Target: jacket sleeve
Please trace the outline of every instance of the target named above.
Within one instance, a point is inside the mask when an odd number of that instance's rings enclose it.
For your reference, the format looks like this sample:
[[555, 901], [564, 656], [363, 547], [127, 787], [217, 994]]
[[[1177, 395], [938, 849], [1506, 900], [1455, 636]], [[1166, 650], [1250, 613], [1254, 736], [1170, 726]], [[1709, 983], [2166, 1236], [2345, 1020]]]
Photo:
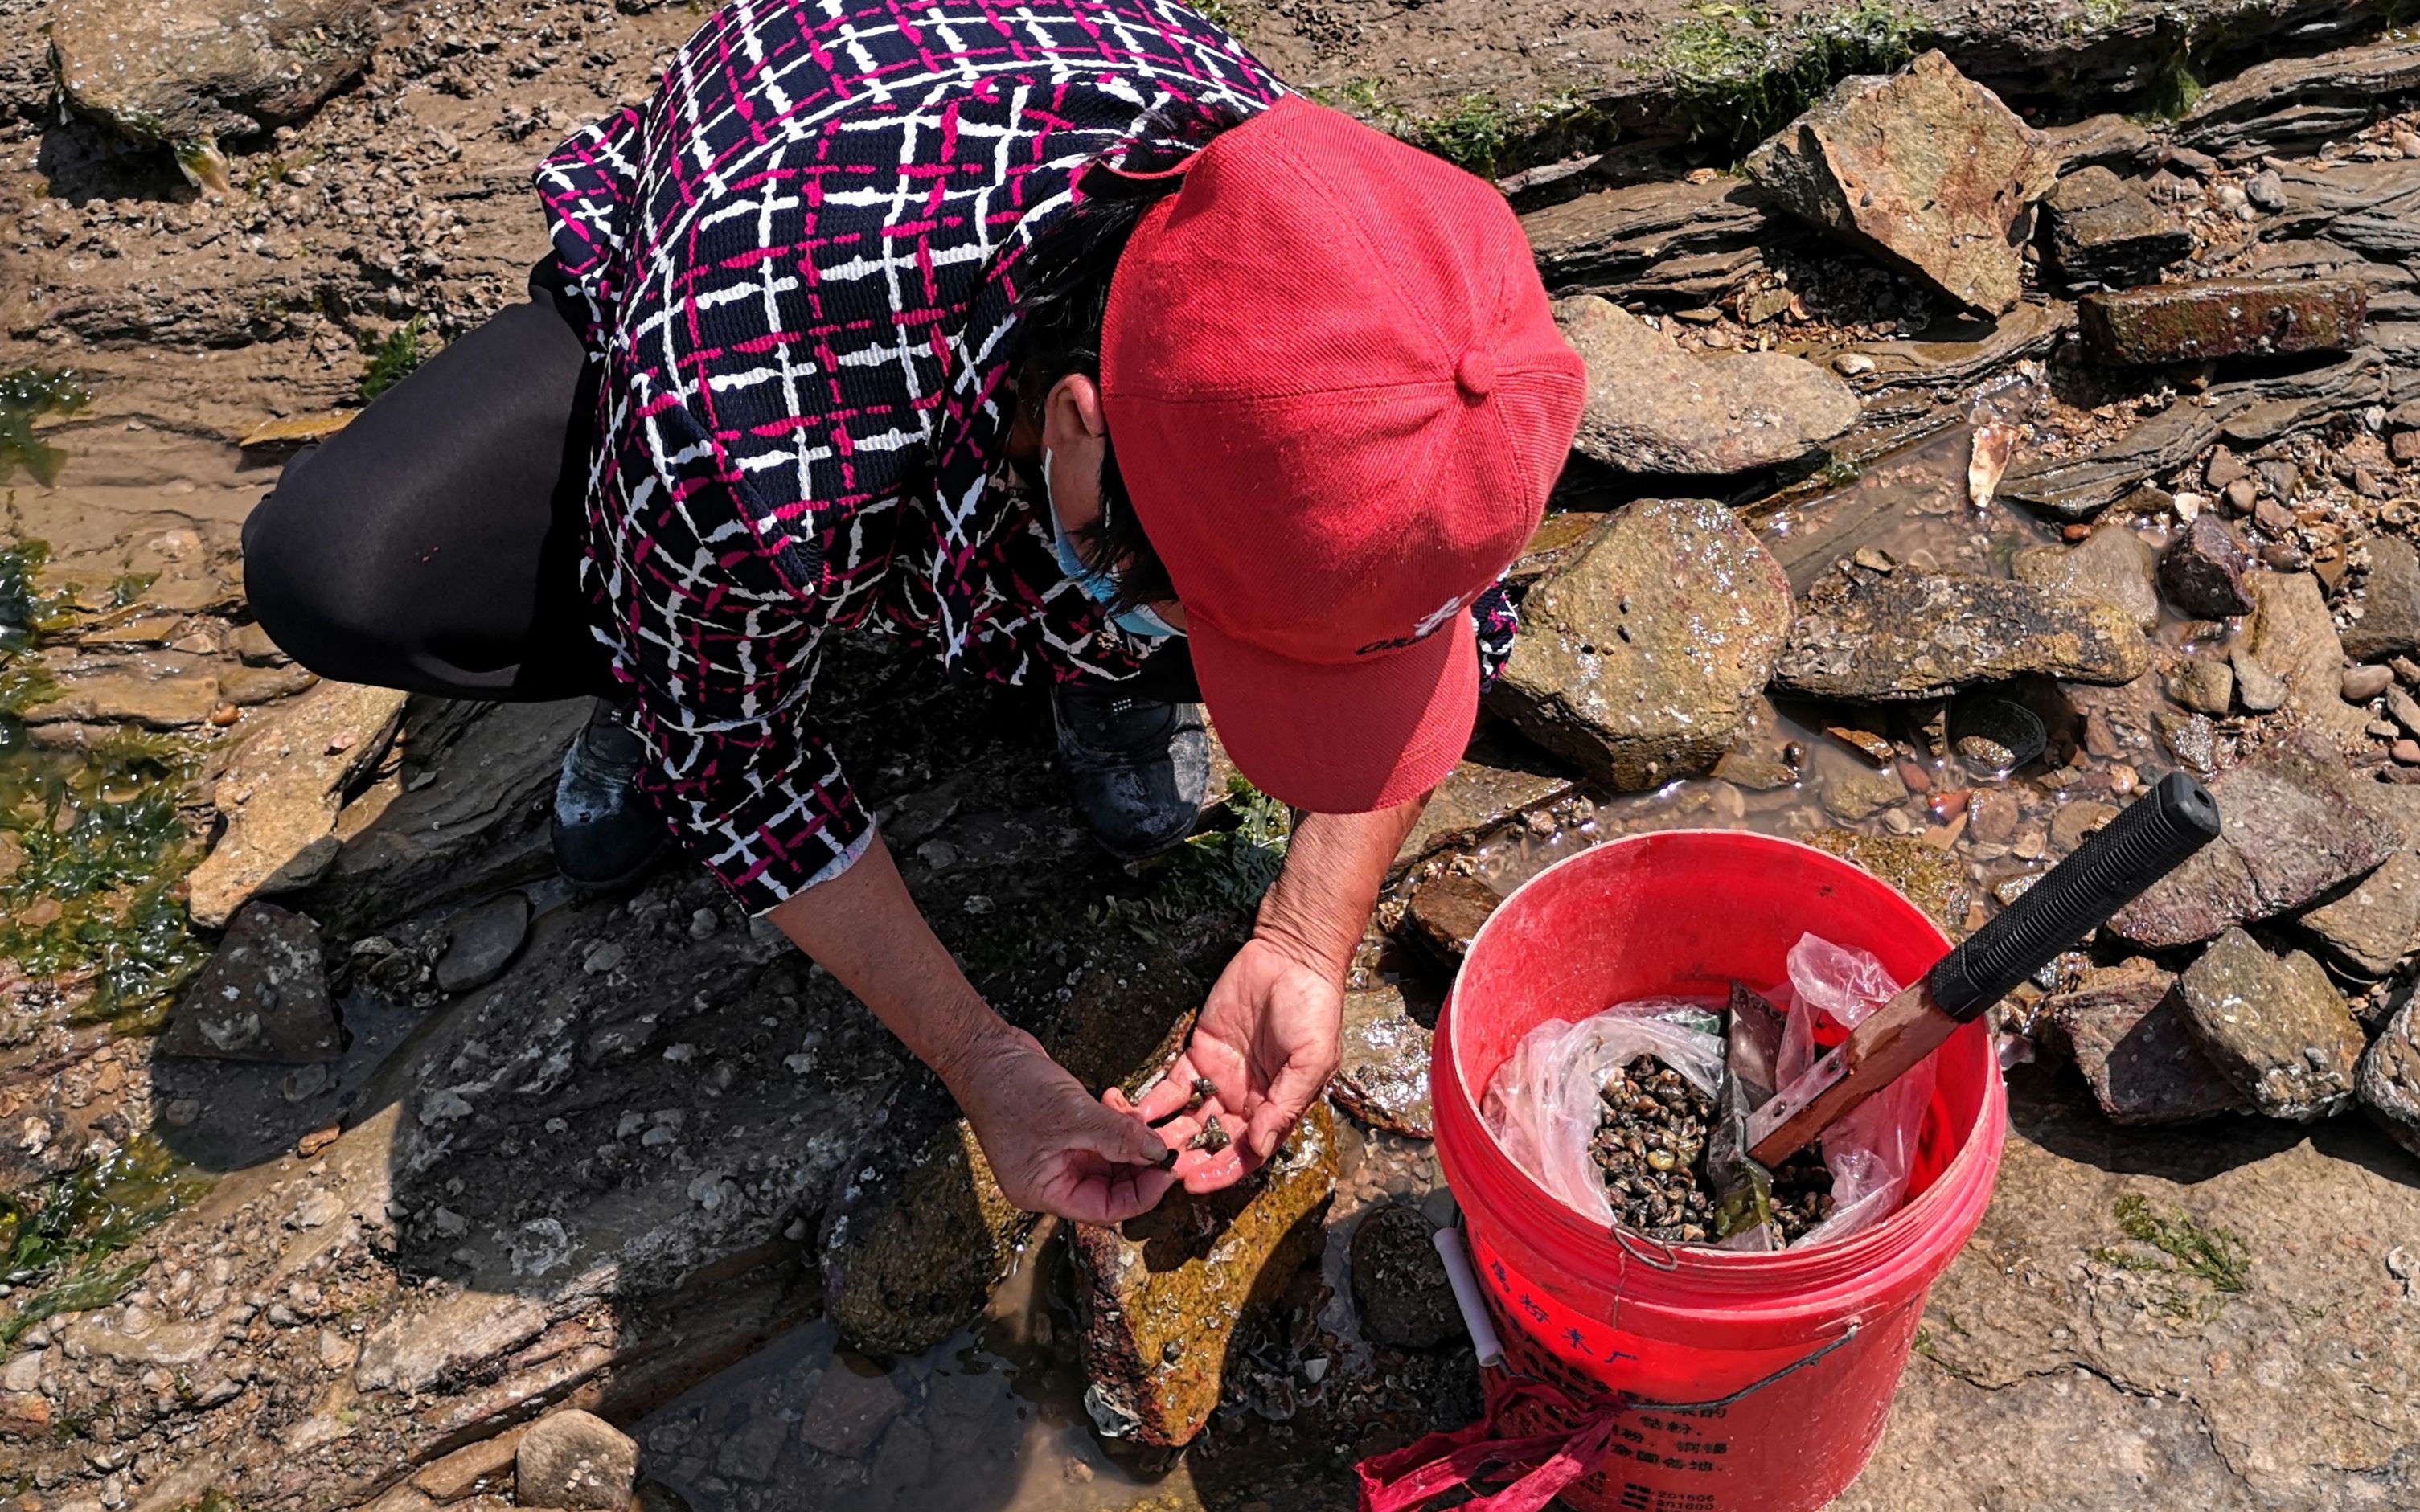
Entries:
[[624, 437], [593, 505], [608, 515], [592, 522], [589, 564], [616, 677], [631, 691], [629, 721], [651, 755], [637, 783], [666, 816], [684, 850], [713, 872], [753, 914], [845, 870], [873, 840], [874, 826], [808, 710], [822, 639], [830, 627], [814, 581], [821, 555], [816, 540], [757, 525], [745, 484], [677, 407], [634, 404], [608, 434]]

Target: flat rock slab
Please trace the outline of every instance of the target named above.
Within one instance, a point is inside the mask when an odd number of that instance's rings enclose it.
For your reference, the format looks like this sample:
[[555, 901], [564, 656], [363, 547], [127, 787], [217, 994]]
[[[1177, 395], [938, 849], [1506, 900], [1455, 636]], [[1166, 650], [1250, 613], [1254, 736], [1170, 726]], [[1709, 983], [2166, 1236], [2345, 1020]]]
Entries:
[[2406, 1002], [2363, 1057], [2357, 1078], [2357, 1093], [2365, 1112], [2376, 1124], [2413, 1156], [2420, 1156], [2420, 1002]]
[[1956, 858], [1910, 836], [1869, 835], [1842, 828], [1824, 828], [1807, 837], [1807, 844], [1851, 862], [1892, 886], [1953, 938], [1962, 933], [1973, 896], [1964, 866]]
[[2016, 305], [2022, 293], [2023, 247], [2031, 235], [2033, 204], [2051, 189], [2058, 172], [2056, 156], [2041, 134], [2028, 127], [1992, 92], [1963, 77], [1944, 53], [1926, 52], [1897, 76], [1858, 75], [1840, 81], [1823, 100], [1747, 158], [1745, 167], [1754, 180], [1792, 214], [1914, 271], [1969, 307], [1995, 316]]
[[219, 679], [204, 673], [153, 678], [133, 671], [116, 670], [63, 681], [57, 697], [24, 710], [25, 723], [132, 724], [163, 732], [201, 726], [223, 702]]
[[2342, 896], [2303, 913], [2296, 920], [2323, 957], [2350, 974], [2375, 980], [2385, 977], [2420, 938], [2420, 855], [2409, 849], [2397, 853]]
[[2201, 361], [2233, 356], [2350, 350], [2359, 341], [2367, 305], [2366, 286], [2351, 279], [2315, 279], [2291, 282], [2221, 280], [2094, 293], [2080, 301], [2078, 316], [2086, 338], [2103, 359], [2122, 363], [2146, 364]]
[[1278, 1156], [1234, 1187], [1202, 1196], [1173, 1191], [1156, 1209], [1118, 1227], [1078, 1225], [1072, 1230], [1088, 1409], [1102, 1430], [1154, 1445], [1182, 1445], [1197, 1435], [1218, 1401], [1231, 1338], [1243, 1319], [1271, 1304], [1323, 1240], [1322, 1222], [1335, 1189], [1337, 1165], [1335, 1125], [1324, 1103], [1315, 1104]]
[[189, 877], [192, 916], [205, 927], [221, 928], [245, 902], [257, 895], [298, 890], [319, 879], [337, 856], [336, 817], [344, 791], [381, 757], [400, 719], [407, 695], [395, 690], [324, 681], [274, 716], [236, 751], [215, 789], [214, 801], [227, 826], [217, 844]]
[[64, 0], [52, 12], [51, 39], [60, 88], [69, 101], [136, 138], [161, 142], [188, 150], [221, 134], [245, 134], [302, 117], [365, 66], [380, 32], [370, 0], [304, 0], [300, 5], [250, 0]]
[[2130, 612], [2098, 600], [2081, 598], [2016, 581], [1950, 575], [1930, 576], [1901, 571], [1885, 576], [1829, 574], [1811, 588], [1773, 674], [1776, 687], [1807, 696], [1861, 702], [1890, 702], [1946, 696], [1961, 688], [2031, 674], [2111, 686], [2128, 683], [2150, 668], [2150, 648]]
[[2256, 570], [2247, 579], [2256, 607], [2246, 643], [2258, 662], [2285, 682], [2287, 706], [2301, 717], [2305, 726], [2324, 733], [2341, 750], [2366, 748], [2367, 714], [2343, 701], [2344, 650], [2317, 578], [2308, 573], [2282, 574]]
[[2067, 993], [2044, 1001], [2040, 1011], [2054, 1037], [2064, 1044], [2091, 1088], [2102, 1114], [2120, 1125], [2149, 1126], [2189, 1122], [2225, 1113], [2252, 1111], [2252, 1102], [2211, 1062], [2185, 1026], [2173, 974], [2154, 970]]
[[1763, 265], [1763, 247], [1781, 230], [1796, 235], [1795, 227], [1773, 219], [1771, 203], [1754, 186], [1718, 177], [1706, 183], [1654, 181], [1606, 189], [1525, 214], [1521, 222], [1546, 288], [1557, 297], [1578, 293], [1615, 293], [1635, 298], [1643, 292], [1712, 300]]
[[1399, 848], [1392, 867], [1398, 872], [1439, 850], [1473, 841], [1526, 810], [1549, 804], [1570, 793], [1576, 784], [1575, 775], [1559, 762], [1497, 730], [1483, 730], [1475, 736], [1469, 748], [1431, 796], [1419, 819]]
[[2084, 542], [2071, 548], [2040, 547], [2018, 553], [2010, 566], [2016, 580], [2050, 591], [2105, 603], [2128, 612], [2146, 632], [2155, 627], [2160, 616], [2159, 592], [2155, 585], [2156, 555], [2148, 541], [2125, 524], [2112, 522], [2096, 529]]
[[2299, 908], [2350, 880], [2366, 874], [2405, 848], [2405, 837], [2366, 804], [2341, 762], [2304, 732], [2280, 741], [2245, 764], [2213, 777], [2209, 785], [2221, 817], [2221, 836], [2113, 917], [2106, 927], [2113, 934], [2151, 949], [2166, 949], [2213, 938], [2234, 925], [2258, 921]]
[[2150, 280], [2163, 269], [2192, 254], [2194, 236], [2175, 212], [2155, 203], [2140, 184], [2120, 178], [2106, 166], [2088, 165], [2059, 179], [2044, 203], [2052, 270], [2071, 283], [2090, 282], [2122, 287]]
[[2186, 1026], [2213, 1064], [2268, 1116], [2304, 1123], [2344, 1112], [2352, 1103], [2356, 1073], [2366, 1043], [2358, 1025], [2317, 960], [2298, 950], [2280, 960], [2238, 928], [2222, 934], [2178, 980], [2178, 995]]
[[1371, 1211], [1356, 1228], [1350, 1246], [1350, 1273], [1356, 1307], [1363, 1331], [1375, 1342], [1402, 1349], [1429, 1349], [1463, 1333], [1462, 1320], [1442, 1259], [1433, 1242], [1433, 1227], [1417, 1208], [1392, 1203]]
[[1447, 870], [1420, 884], [1409, 899], [1403, 920], [1404, 933], [1449, 967], [1460, 964], [1477, 933], [1501, 901], [1501, 896], [1478, 877]]
[[1643, 501], [1614, 514], [1567, 565], [1533, 589], [1525, 603], [1523, 631], [1489, 695], [1489, 704], [1529, 738], [1616, 788], [1638, 792], [1710, 767], [1729, 745], [1764, 685], [1791, 622], [1791, 593], [1783, 570], [1754, 534], [1728, 508], [1709, 501]]
[[310, 919], [272, 904], [255, 903], [238, 915], [215, 954], [185, 990], [158, 1045], [162, 1054], [240, 1061], [297, 1064], [338, 1059], [343, 1050], [343, 1033], [329, 994], [321, 941]]
[[1429, 1075], [1432, 1032], [1409, 1014], [1402, 992], [1391, 985], [1345, 993], [1342, 1020], [1342, 1057], [1328, 1091], [1343, 1111], [1363, 1124], [1417, 1138], [1429, 1139], [1434, 1134]]
[[1659, 475], [1726, 475], [1807, 458], [1826, 440], [1846, 431], [1860, 415], [1860, 402], [1842, 380], [1799, 358], [1773, 352], [1703, 356], [1685, 353], [1668, 336], [1605, 299], [1584, 294], [1556, 302], [1559, 328], [1588, 367], [1588, 395], [1575, 446], [1581, 455], [1623, 471]]

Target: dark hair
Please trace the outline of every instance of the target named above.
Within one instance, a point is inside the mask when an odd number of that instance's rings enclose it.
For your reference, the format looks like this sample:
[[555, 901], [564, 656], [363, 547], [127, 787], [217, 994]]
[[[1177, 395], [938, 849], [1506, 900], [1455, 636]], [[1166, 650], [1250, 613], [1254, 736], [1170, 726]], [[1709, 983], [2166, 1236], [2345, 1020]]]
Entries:
[[[1077, 173], [1076, 200], [1032, 241], [1017, 270], [1017, 302], [1026, 350], [1019, 402], [1037, 419], [1047, 393], [1062, 378], [1074, 373], [1099, 381], [1103, 329], [1112, 276], [1128, 240], [1145, 213], [1182, 186], [1182, 175], [1135, 178], [1175, 165], [1243, 117], [1229, 109], [1195, 105], [1177, 115], [1156, 115], [1129, 145], [1112, 155], [1123, 173], [1105, 172], [1100, 159]], [[1142, 527], [1118, 469], [1112, 437], [1106, 437], [1098, 482], [1102, 512], [1096, 521], [1076, 532], [1089, 560], [1106, 565], [1120, 585], [1112, 613], [1175, 596], [1172, 583]]]

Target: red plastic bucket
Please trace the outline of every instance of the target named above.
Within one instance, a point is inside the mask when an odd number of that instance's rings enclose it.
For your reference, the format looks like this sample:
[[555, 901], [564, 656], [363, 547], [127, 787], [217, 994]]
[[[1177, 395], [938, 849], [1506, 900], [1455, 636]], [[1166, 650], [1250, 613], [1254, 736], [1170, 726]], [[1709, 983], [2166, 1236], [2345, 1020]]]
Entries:
[[1810, 1512], [1835, 1499], [1861, 1471], [1877, 1443], [1930, 1287], [1973, 1232], [1990, 1197], [2005, 1138], [2006, 1097], [1986, 1026], [1972, 1024], [1935, 1054], [1936, 1082], [1907, 1202], [1888, 1220], [1836, 1243], [1767, 1255], [1670, 1248], [1593, 1225], [1544, 1191], [1502, 1153], [1481, 1121], [1479, 1102], [1497, 1067], [1533, 1026], [1664, 993], [1724, 995], [1734, 979], [1761, 987], [1786, 980], [1785, 953], [1807, 932], [1874, 953], [1900, 981], [1915, 980], [1949, 945], [1920, 911], [1883, 882], [1835, 856], [1782, 840], [1741, 832], [1676, 830], [1611, 841], [1548, 868], [1507, 899], [1475, 938], [1440, 1019], [1432, 1060], [1437, 1154], [1461, 1208], [1475, 1270], [1504, 1339], [1507, 1370], [1488, 1372], [1491, 1409], [1499, 1437], [1580, 1432], [1592, 1471], [1560, 1492], [1580, 1512]]

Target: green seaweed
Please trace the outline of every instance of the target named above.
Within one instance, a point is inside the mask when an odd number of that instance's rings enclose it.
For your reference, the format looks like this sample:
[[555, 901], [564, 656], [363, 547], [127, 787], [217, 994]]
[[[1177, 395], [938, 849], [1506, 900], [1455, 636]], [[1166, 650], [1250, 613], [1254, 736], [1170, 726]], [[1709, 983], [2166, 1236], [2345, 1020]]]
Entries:
[[359, 396], [365, 403], [373, 400], [415, 371], [426, 356], [423, 347], [424, 324], [421, 316], [414, 316], [376, 343], [364, 343], [370, 361], [358, 386]]
[[1677, 113], [1687, 122], [1691, 142], [1736, 155], [1792, 119], [1844, 76], [1897, 70], [1911, 59], [1923, 24], [1921, 17], [1890, 0], [1861, 0], [1784, 20], [1760, 4], [1702, 0], [1670, 28], [1658, 63], [1671, 85]]
[[1147, 942], [1159, 943], [1165, 935], [1212, 920], [1247, 918], [1281, 870], [1291, 833], [1292, 810], [1238, 776], [1230, 779], [1223, 824], [1190, 837], [1148, 873], [1150, 886], [1142, 896], [1111, 898], [1087, 911], [1087, 922], [1094, 926], [1120, 925]]
[[2206, 1227], [2181, 1211], [2164, 1215], [2138, 1193], [2118, 1197], [2112, 1211], [2122, 1235], [2140, 1248], [2103, 1247], [2091, 1250], [2092, 1258], [2133, 1272], [2192, 1279], [2209, 1288], [2206, 1292], [2178, 1288], [2163, 1288], [2153, 1294], [2153, 1307], [2168, 1317], [2186, 1321], [2207, 1320], [2226, 1297], [2249, 1291], [2250, 1255], [2242, 1238], [2230, 1230]]
[[40, 367], [24, 367], [0, 376], [0, 483], [5, 483], [21, 469], [45, 487], [54, 485], [67, 455], [35, 435], [35, 423], [45, 416], [72, 414], [88, 405], [91, 395], [70, 371]]
[[0, 1349], [7, 1349], [23, 1331], [47, 1319], [109, 1304], [124, 1295], [149, 1266], [147, 1258], [116, 1263], [112, 1257], [209, 1189], [209, 1181], [195, 1176], [154, 1137], [144, 1134], [105, 1158], [15, 1196], [0, 1195], [0, 1275], [16, 1292], [10, 1309], [0, 1317]]

